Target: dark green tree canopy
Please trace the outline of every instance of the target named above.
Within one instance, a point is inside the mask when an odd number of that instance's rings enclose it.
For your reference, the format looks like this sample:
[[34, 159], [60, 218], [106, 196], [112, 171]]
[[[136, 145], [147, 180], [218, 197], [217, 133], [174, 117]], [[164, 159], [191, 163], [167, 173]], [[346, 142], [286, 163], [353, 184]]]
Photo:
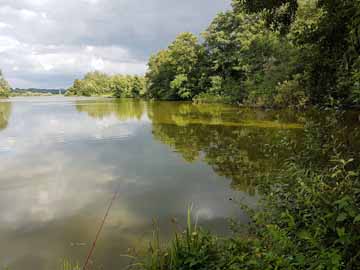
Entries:
[[270, 106], [303, 106], [307, 104], [331, 104], [335, 102], [345, 105], [360, 104], [360, 6], [359, 1], [347, 0], [273, 0], [269, 1], [253, 0], [232, 0], [232, 10], [217, 15], [203, 34], [204, 42], [200, 45], [194, 36], [188, 33], [181, 34], [167, 49], [161, 51], [150, 59], [147, 77], [149, 85], [149, 95], [154, 98], [167, 99], [192, 99], [200, 102], [223, 101]]
[[288, 32], [290, 26], [295, 19], [298, 6], [298, 0], [270, 0], [266, 1], [260, 0], [233, 0], [232, 5], [235, 12], [238, 13], [242, 11], [245, 11], [249, 13], [257, 13], [265, 11], [266, 15], [266, 21], [268, 27], [272, 27], [279, 30], [284, 34]]
[[180, 99], [187, 100], [192, 98], [198, 93], [199, 73], [199, 64], [201, 60], [203, 51], [201, 45], [199, 45], [197, 37], [190, 33], [181, 33], [168, 48], [151, 57], [148, 65], [149, 67], [146, 76], [149, 81], [149, 96], [153, 98], [166, 99]]

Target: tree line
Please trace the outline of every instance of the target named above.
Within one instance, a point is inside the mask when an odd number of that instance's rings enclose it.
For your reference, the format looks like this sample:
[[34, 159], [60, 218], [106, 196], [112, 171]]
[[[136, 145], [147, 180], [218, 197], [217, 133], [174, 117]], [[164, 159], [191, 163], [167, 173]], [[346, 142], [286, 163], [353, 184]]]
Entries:
[[83, 79], [79, 79], [75, 80], [73, 85], [67, 90], [66, 95], [92, 96], [95, 95], [106, 95], [118, 97], [131, 98], [135, 98], [140, 97], [145, 95], [146, 89], [145, 78], [140, 76], [123, 75], [119, 74], [110, 76], [104, 73], [97, 71], [87, 73]]
[[168, 47], [150, 58], [148, 71], [146, 75], [148, 86], [148, 97], [159, 99], [210, 101], [224, 101], [255, 105], [281, 106], [314, 104], [323, 103], [331, 104], [335, 102], [348, 105], [360, 104], [360, 1], [346, 0], [277, 0], [273, 1], [247, 0], [233, 0], [231, 10], [218, 14], [203, 34], [203, 42], [199, 42], [198, 38], [190, 33], [182, 33]]
[[68, 94], [83, 95], [100, 95], [107, 94], [119, 97], [137, 97], [141, 96], [153, 99], [170, 100], [193, 100], [199, 102], [226, 102], [250, 105], [275, 106], [303, 106], [309, 104], [331, 104], [356, 105], [360, 103], [360, 6], [359, 1], [347, 0], [276, 0], [272, 1], [248, 0], [232, 0], [231, 9], [216, 16], [202, 35], [202, 43], [193, 33], [180, 33], [169, 46], [150, 57], [145, 77], [120, 75], [110, 76], [97, 72], [88, 73], [83, 80], [76, 80], [73, 86], [69, 89]]
[[[82, 80], [77, 79], [67, 91], [67, 95], [106, 95], [118, 97], [141, 97], [164, 100], [192, 100], [198, 102], [225, 102], [252, 105], [279, 107], [294, 106], [304, 106], [310, 104], [345, 105], [360, 105], [360, 2], [352, 0], [276, 0], [272, 1], [248, 0], [232, 0], [231, 9], [218, 14], [203, 33], [201, 42], [193, 33], [182, 33], [166, 48], [151, 56], [148, 63], [148, 69], [145, 76], [115, 75], [111, 76], [97, 71], [86, 74]], [[0, 96], [8, 96], [11, 89], [0, 72]]]

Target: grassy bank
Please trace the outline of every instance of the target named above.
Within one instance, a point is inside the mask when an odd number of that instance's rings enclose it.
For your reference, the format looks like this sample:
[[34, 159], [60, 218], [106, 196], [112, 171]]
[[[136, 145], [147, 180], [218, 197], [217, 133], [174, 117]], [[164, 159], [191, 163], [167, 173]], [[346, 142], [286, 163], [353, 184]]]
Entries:
[[[353, 144], [359, 138], [359, 130], [340, 129], [338, 124], [343, 114], [333, 111], [324, 123], [311, 122], [305, 127], [305, 143], [302, 152], [294, 152], [293, 156], [288, 158], [281, 170], [259, 180], [258, 187], [263, 196], [256, 209], [249, 209], [243, 206], [251, 218], [251, 223], [244, 226], [233, 226], [234, 232], [231, 237], [223, 239], [203, 230], [191, 222], [190, 213], [188, 215], [188, 224], [185, 231], [176, 232], [171, 242], [161, 245], [157, 236], [150, 245], [148, 251], [134, 268], [152, 270], [211, 269], [349, 269], [360, 269], [360, 163], [358, 150]], [[282, 147], [296, 148], [292, 142], [282, 141]], [[347, 136], [347, 143], [338, 143], [339, 136]]]

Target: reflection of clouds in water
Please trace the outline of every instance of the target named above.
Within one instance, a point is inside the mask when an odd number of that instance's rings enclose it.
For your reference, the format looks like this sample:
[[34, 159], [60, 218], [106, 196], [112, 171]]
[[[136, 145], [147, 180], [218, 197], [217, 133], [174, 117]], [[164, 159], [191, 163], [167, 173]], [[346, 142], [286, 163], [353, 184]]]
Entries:
[[[77, 215], [85, 208], [95, 203], [94, 212], [100, 216], [108, 201], [112, 194], [111, 191], [104, 190], [104, 184], [114, 182], [114, 176], [109, 174], [108, 170], [112, 171], [111, 168], [95, 169], [90, 169], [86, 172], [78, 170], [68, 171], [64, 174], [61, 173], [61, 168], [66, 162], [63, 156], [61, 161], [53, 165], [43, 163], [41, 167], [29, 167], [20, 174], [12, 173], [8, 174], [1, 172], [2, 175], [9, 179], [8, 181], [0, 181], [0, 223], [0, 227], [5, 226], [14, 229], [18, 229], [36, 227], [42, 226], [46, 223], [62, 219], [66, 219], [72, 216]], [[128, 226], [141, 223], [142, 219], [135, 215], [127, 206], [127, 202], [118, 198], [119, 207], [112, 209], [112, 223], [125, 224]], [[16, 178], [20, 179], [19, 186], [9, 186], [6, 189], [6, 183]], [[43, 170], [46, 165], [47, 168]]]
[[213, 219], [215, 216], [213, 210], [209, 208], [204, 208], [206, 207], [195, 210], [195, 216], [200, 219]]
[[0, 155], [1, 153], [2, 152], [7, 152], [11, 151], [16, 144], [17, 141], [15, 137], [7, 137], [9, 138], [5, 138], [0, 141]]
[[[114, 115], [95, 120], [84, 114], [65, 113], [72, 107], [61, 108], [61, 112], [54, 109], [53, 104], [42, 103], [38, 104], [21, 103], [14, 103], [13, 125], [7, 130], [0, 134], [0, 153], [1, 159], [0, 176], [0, 217], [1, 223], [10, 223], [14, 226], [26, 226], [33, 222], [47, 222], [60, 217], [71, 216], [90, 203], [99, 195], [97, 187], [107, 182], [113, 181], [112, 168], [104, 164], [96, 164], [91, 168], [82, 165], [87, 162], [93, 162], [96, 158], [96, 153], [92, 152], [90, 156], [84, 157], [80, 154], [66, 153], [62, 149], [68, 143], [84, 142], [85, 141], [127, 138], [133, 135], [137, 126], [125, 121], [121, 121]], [[38, 111], [38, 106], [42, 107]]]
[[[12, 122], [7, 129], [0, 133], [0, 150], [5, 144], [11, 151], [0, 153], [1, 163], [0, 172], [0, 260], [12, 256], [14, 262], [21, 262], [23, 258], [32, 254], [32, 246], [36, 244], [39, 249], [46, 250], [47, 256], [54, 261], [60, 256], [73, 254], [75, 249], [69, 249], [71, 242], [88, 242], [92, 240], [104, 212], [114, 191], [119, 187], [119, 196], [114, 204], [104, 229], [98, 255], [98, 259], [105, 263], [116, 256], [115, 252], [124, 251], [152, 229], [152, 219], [156, 218], [162, 227], [169, 231], [172, 227], [170, 221], [172, 217], [179, 217], [180, 222], [185, 219], [186, 205], [193, 202], [200, 221], [216, 224], [217, 228], [224, 228], [225, 218], [236, 213], [227, 200], [229, 196], [234, 196], [229, 187], [229, 181], [216, 175], [210, 167], [200, 162], [189, 164], [183, 161], [181, 157], [159, 142], [154, 141], [149, 120], [145, 114], [136, 120], [125, 120], [111, 113], [99, 118], [91, 118], [87, 113], [77, 112], [73, 106], [31, 106], [27, 104], [14, 104]], [[83, 251], [80, 247], [77, 256], [84, 257]], [[9, 243], [5, 247], [2, 243]]]
[[[156, 215], [164, 217], [185, 212], [186, 204], [192, 202], [200, 204], [199, 215], [201, 219], [224, 217], [229, 214], [228, 203], [218, 203], [228, 196], [229, 189], [227, 184], [219, 185], [217, 178], [208, 167], [190, 166], [182, 161], [178, 155], [170, 152], [164, 146], [155, 144], [150, 134], [137, 138], [139, 132], [144, 134], [144, 129], [138, 130], [142, 126], [146, 126], [149, 119], [145, 114], [138, 120], [121, 120], [113, 113], [97, 118], [91, 118], [85, 113], [76, 113], [72, 106], [50, 105], [45, 103], [37, 104], [14, 104], [14, 122], [19, 124], [14, 125], [0, 136], [7, 137], [2, 143], [3, 148], [11, 149], [13, 155], [2, 154], [5, 158], [0, 169], [0, 190], [12, 195], [0, 200], [5, 205], [11, 201], [10, 197], [14, 198], [11, 207], [12, 213], [6, 214], [6, 220], [21, 223], [53, 220], [60, 216], [69, 216], [80, 211], [84, 207], [94, 202], [95, 198], [103, 196], [107, 186], [120, 181], [123, 205], [130, 205], [133, 216], [145, 216], [150, 219]], [[148, 210], [144, 210], [144, 200], [147, 200]], [[197, 177], [197, 183], [192, 182]], [[95, 143], [89, 144], [93, 139]]]
[[[14, 151], [19, 152], [28, 151], [36, 145], [40, 145], [58, 143], [70, 143], [76, 140], [88, 140], [126, 138], [132, 135], [136, 131], [138, 121], [132, 120], [119, 120], [116, 115], [112, 114], [101, 119], [93, 119], [85, 115], [75, 114], [63, 114], [56, 112], [52, 112], [52, 106], [45, 107], [45, 113], [43, 108], [39, 111], [35, 110], [31, 111], [32, 105], [29, 109], [31, 115], [27, 115], [23, 113], [14, 113], [13, 120], [14, 124], [13, 127], [0, 134], [0, 153], [5, 152]], [[26, 104], [19, 104], [15, 103], [16, 109], [20, 106], [30, 106]]]
[[[20, 157], [14, 162], [7, 162], [0, 169], [1, 180], [0, 181], [0, 211], [1, 213], [0, 218], [2, 225], [5, 222], [10, 223], [14, 226], [27, 226], [33, 222], [43, 222], [52, 220], [56, 218], [73, 215], [83, 207], [93, 200], [97, 193], [96, 184], [100, 184], [108, 181], [112, 181], [113, 177], [103, 170], [79, 172], [76, 168], [72, 169], [67, 165], [71, 162], [71, 157], [66, 157], [62, 152], [56, 152], [51, 154], [41, 153], [42, 158], [36, 158], [36, 163], [25, 161], [30, 158], [28, 154]], [[21, 170], [16, 169], [21, 166]], [[86, 181], [92, 179], [90, 183]], [[94, 182], [97, 178], [99, 182]]]

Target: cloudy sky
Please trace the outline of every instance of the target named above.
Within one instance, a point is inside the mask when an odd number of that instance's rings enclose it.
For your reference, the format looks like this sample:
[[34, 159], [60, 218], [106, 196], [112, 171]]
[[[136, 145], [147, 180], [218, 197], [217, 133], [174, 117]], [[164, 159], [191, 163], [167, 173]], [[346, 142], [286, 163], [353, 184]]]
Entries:
[[85, 73], [92, 70], [99, 70], [110, 73], [118, 73], [141, 74], [145, 72], [147, 60], [150, 54], [166, 46], [179, 32], [190, 31], [197, 34], [204, 30], [216, 13], [229, 7], [229, 0], [79, 0], [0, 0], [0, 67], [13, 87], [27, 88], [32, 87], [48, 88], [67, 87], [71, 84], [74, 78], [80, 77]]

